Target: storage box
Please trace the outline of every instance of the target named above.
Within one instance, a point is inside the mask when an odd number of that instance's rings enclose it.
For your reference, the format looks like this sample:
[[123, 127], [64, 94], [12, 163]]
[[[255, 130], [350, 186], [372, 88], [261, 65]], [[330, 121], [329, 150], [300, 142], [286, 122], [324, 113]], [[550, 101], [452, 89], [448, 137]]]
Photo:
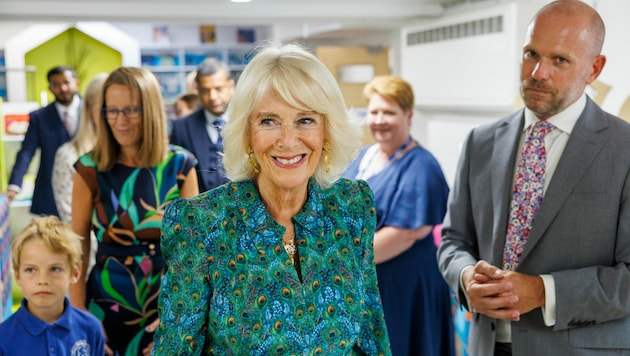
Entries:
[[24, 135], [28, 128], [29, 122], [29, 118], [30, 118], [29, 114], [6, 114], [4, 119], [5, 123], [5, 127], [4, 129], [6, 134], [11, 135]]

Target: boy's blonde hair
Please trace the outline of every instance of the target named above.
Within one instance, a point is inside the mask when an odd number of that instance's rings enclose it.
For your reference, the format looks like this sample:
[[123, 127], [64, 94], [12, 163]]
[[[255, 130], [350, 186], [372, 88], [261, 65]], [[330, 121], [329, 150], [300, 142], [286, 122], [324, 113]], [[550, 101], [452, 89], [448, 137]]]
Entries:
[[47, 217], [36, 218], [19, 233], [14, 238], [11, 245], [12, 261], [13, 270], [18, 271], [20, 262], [20, 257], [24, 244], [31, 239], [39, 239], [49, 248], [56, 253], [64, 254], [68, 256], [72, 272], [78, 270], [81, 264], [82, 246], [81, 242], [82, 237], [74, 233], [69, 224], [62, 222], [57, 216], [45, 216]]

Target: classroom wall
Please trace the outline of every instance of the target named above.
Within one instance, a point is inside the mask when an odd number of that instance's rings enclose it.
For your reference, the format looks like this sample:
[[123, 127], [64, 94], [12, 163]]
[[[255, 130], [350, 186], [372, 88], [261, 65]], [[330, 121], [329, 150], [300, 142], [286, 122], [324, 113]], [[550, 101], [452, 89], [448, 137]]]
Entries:
[[[628, 44], [628, 35], [630, 32], [630, 23], [627, 17], [630, 12], [630, 0], [602, 1], [590, 1], [600, 13], [606, 25], [607, 32], [603, 50], [603, 54], [607, 55], [607, 63], [599, 79], [603, 83], [610, 86], [610, 90], [602, 103], [603, 108], [615, 114], [619, 114], [622, 109], [622, 105], [627, 101], [630, 96], [630, 47]], [[630, 117], [624, 115], [624, 119], [628, 120]]]
[[[484, 107], [450, 105], [459, 102], [463, 98], [453, 98], [449, 101], [435, 102], [424, 102], [416, 108], [412, 128], [414, 136], [435, 154], [442, 165], [448, 179], [452, 181], [460, 147], [466, 135], [473, 127], [499, 119], [519, 105], [517, 83], [510, 84], [503, 78], [495, 77], [509, 75], [517, 79], [518, 58], [515, 54], [508, 65], [511, 69], [498, 71], [492, 69], [498, 61], [490, 56], [483, 64], [490, 68], [483, 70], [472, 67], [467, 71], [476, 76], [471, 79], [464, 76], [457, 79], [459, 83], [473, 84], [471, 90], [485, 86], [488, 82], [499, 83], [497, 89], [513, 93], [514, 105], [491, 105]], [[445, 58], [431, 57], [431, 63], [442, 63], [441, 67], [427, 67], [426, 61], [406, 58], [403, 49], [402, 31], [395, 31], [394, 35], [372, 35], [368, 32], [348, 39], [327, 39], [316, 35], [317, 29], [310, 29], [303, 26], [289, 31], [286, 25], [275, 25], [262, 36], [279, 41], [283, 39], [282, 33], [314, 32], [312, 38], [306, 38], [303, 42], [313, 48], [322, 45], [389, 45], [391, 72], [411, 81], [422, 81], [426, 79], [403, 68], [427, 68], [437, 74], [461, 63], [467, 63], [467, 51], [477, 51], [483, 54], [489, 46], [504, 46], [507, 38], [496, 35], [496, 42], [479, 47], [453, 42], [443, 51]], [[610, 90], [602, 99], [602, 107], [614, 114], [621, 114], [630, 97], [630, 48], [625, 37], [630, 31], [630, 23], [626, 18], [630, 10], [630, 0], [584, 0], [599, 10], [607, 26], [607, 36], [603, 51], [609, 59], [598, 83]], [[542, 0], [489, 0], [452, 7], [442, 17], [408, 24], [403, 28], [442, 24], [462, 16], [467, 12], [482, 11], [490, 12], [515, 4], [522, 6], [550, 2]], [[193, 45], [199, 43], [196, 26], [174, 24], [169, 27], [172, 44]], [[132, 33], [140, 43], [150, 43], [153, 39], [152, 24], [115, 23], [115, 26], [127, 33]], [[518, 53], [526, 25], [533, 12], [521, 11], [517, 14], [518, 27], [515, 35], [511, 41], [514, 53]], [[0, 49], [7, 40], [31, 24], [5, 22], [0, 25]], [[231, 29], [217, 30], [217, 42], [230, 42]], [[450, 87], [435, 88], [441, 93], [448, 93]], [[447, 67], [443, 63], [454, 63]], [[624, 117], [630, 117], [630, 111]], [[423, 100], [422, 94], [418, 99]], [[483, 74], [479, 80], [479, 73]]]
[[[512, 19], [518, 23], [516, 35], [509, 45], [516, 55], [490, 56], [484, 61], [484, 55], [497, 52], [494, 47], [506, 46], [506, 36], [488, 36], [483, 43], [472, 46], [470, 41], [446, 41], [439, 44], [439, 51], [430, 52], [430, 60], [423, 60], [421, 56], [408, 56], [401, 44], [401, 75], [415, 84], [413, 89], [420, 93], [412, 127], [412, 134], [435, 155], [442, 166], [448, 181], [452, 185], [461, 147], [466, 136], [474, 127], [500, 119], [521, 106], [518, 91], [518, 75], [521, 46], [527, 24], [538, 8], [551, 1], [539, 1], [534, 8], [530, 0], [513, 0], [509, 1], [489, 1], [477, 4], [473, 7], [460, 7], [449, 12], [439, 19], [410, 24], [402, 29], [401, 35], [412, 29], [440, 26], [453, 20], [460, 21], [464, 13], [491, 14], [512, 7], [517, 8], [517, 15]], [[629, 112], [624, 112], [630, 105], [630, 49], [625, 38], [630, 31], [630, 23], [626, 18], [630, 10], [630, 0], [603, 1], [584, 1], [597, 8], [608, 28], [603, 50], [608, 59], [607, 63], [595, 86], [586, 92], [598, 99], [604, 109], [629, 121]], [[458, 62], [460, 66], [467, 67], [467, 71], [458, 71], [456, 82], [461, 83], [470, 94], [468, 98], [462, 98], [462, 90], [453, 89], [453, 80], [438, 81], [434, 73], [442, 73], [446, 76]], [[429, 93], [426, 80], [431, 80], [428, 86], [433, 86], [433, 97], [422, 99], [422, 93]], [[505, 75], [511, 75], [513, 83], [505, 80]], [[480, 105], [476, 105], [469, 98], [479, 99]], [[513, 103], [505, 105], [509, 97], [514, 97]], [[514, 74], [506, 74], [508, 67]], [[490, 92], [490, 97], [479, 97]], [[495, 85], [489, 91], [486, 85]], [[509, 22], [505, 29], [511, 29]], [[470, 61], [476, 61], [471, 68]], [[433, 78], [423, 72], [430, 72]], [[447, 64], [440, 67], [439, 63]]]
[[[192, 24], [174, 24], [142, 23], [114, 22], [112, 25], [134, 38], [139, 42], [141, 47], [155, 47], [156, 45], [173, 46], [197, 46], [202, 45], [200, 34], [200, 25]], [[269, 38], [270, 34], [270, 30], [269, 26], [244, 26], [222, 25], [220, 26], [215, 26], [216, 36], [216, 45], [232, 45], [238, 43], [237, 36], [237, 28], [252, 29], [255, 33], [256, 41]], [[163, 27], [167, 29], [168, 43], [156, 43], [154, 35], [155, 27]]]

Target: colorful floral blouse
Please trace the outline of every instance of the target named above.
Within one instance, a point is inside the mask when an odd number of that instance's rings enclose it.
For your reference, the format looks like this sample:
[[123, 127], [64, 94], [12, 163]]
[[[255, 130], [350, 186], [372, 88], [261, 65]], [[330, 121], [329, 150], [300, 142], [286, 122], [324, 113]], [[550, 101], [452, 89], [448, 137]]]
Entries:
[[107, 243], [123, 248], [133, 245], [138, 245], [145, 241], [159, 241], [162, 216], [165, 206], [172, 200], [179, 197], [179, 192], [190, 170], [194, 168], [197, 162], [196, 158], [188, 151], [178, 146], [170, 145], [167, 156], [158, 166], [149, 168], [131, 167], [117, 162], [110, 170], [103, 172], [98, 172], [91, 152], [81, 156], [75, 165], [76, 170], [83, 178], [91, 191], [94, 209], [92, 222], [99, 243]]
[[375, 211], [372, 193], [365, 182], [341, 179], [328, 189], [322, 189], [313, 181], [309, 182], [307, 202], [294, 219], [303, 282], [299, 280], [295, 267], [282, 245], [283, 227], [275, 222], [264, 206], [253, 181], [232, 182], [188, 200], [178, 199], [166, 207], [162, 229], [162, 251], [169, 268], [163, 279], [159, 305], [160, 326], [155, 336], [154, 355], [198, 355], [203, 354], [232, 355], [387, 355], [391, 354], [377, 283], [373, 254], [373, 237], [375, 225]]
[[186, 177], [196, 164], [196, 159], [189, 151], [177, 146], [169, 146], [167, 157], [156, 166], [147, 168], [133, 167], [117, 163], [108, 171], [98, 171], [91, 152], [81, 156], [74, 166], [91, 191], [91, 196], [82, 197], [93, 201], [92, 224], [98, 243], [96, 263], [90, 274], [86, 288], [88, 309], [102, 321], [108, 340], [108, 345], [121, 355], [138, 355], [152, 340], [153, 335], [144, 328], [157, 318], [157, 298], [160, 291], [160, 280], [167, 266], [155, 246], [159, 246], [160, 229], [164, 208], [171, 200], [178, 198]]

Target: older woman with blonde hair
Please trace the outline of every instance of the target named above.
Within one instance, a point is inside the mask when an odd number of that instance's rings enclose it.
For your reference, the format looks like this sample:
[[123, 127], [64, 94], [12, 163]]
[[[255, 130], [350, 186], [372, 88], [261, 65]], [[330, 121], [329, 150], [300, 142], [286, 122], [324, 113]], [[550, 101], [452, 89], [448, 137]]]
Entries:
[[160, 297], [159, 311], [162, 322], [156, 334], [154, 353], [158, 355], [181, 354], [241, 354], [260, 355], [283, 354], [388, 355], [390, 347], [377, 285], [372, 247], [375, 214], [371, 192], [365, 183], [338, 178], [360, 148], [362, 131], [359, 121], [348, 113], [336, 81], [320, 60], [300, 46], [268, 44], [259, 50], [240, 76], [229, 110], [230, 119], [225, 129], [225, 168], [231, 181], [192, 199], [175, 201], [167, 207], [164, 219], [162, 249], [168, 265]]
[[75, 165], [76, 171], [72, 199], [72, 226], [74, 231], [83, 237], [84, 266], [86, 264], [90, 247], [89, 230], [94, 229], [98, 243], [96, 262], [87, 282], [82, 278], [69, 289], [72, 305], [89, 310], [101, 320], [107, 339], [107, 354], [134, 355], [151, 352], [153, 333], [159, 322], [157, 314], [157, 301], [161, 279], [166, 267], [160, 251], [160, 227], [165, 206], [172, 200], [179, 197], [191, 197], [198, 194], [194, 155], [182, 148], [168, 144], [166, 116], [158, 82], [151, 72], [139, 68], [121, 67], [110, 73], [102, 87], [102, 109], [98, 119], [97, 141], [92, 151], [81, 156]]

